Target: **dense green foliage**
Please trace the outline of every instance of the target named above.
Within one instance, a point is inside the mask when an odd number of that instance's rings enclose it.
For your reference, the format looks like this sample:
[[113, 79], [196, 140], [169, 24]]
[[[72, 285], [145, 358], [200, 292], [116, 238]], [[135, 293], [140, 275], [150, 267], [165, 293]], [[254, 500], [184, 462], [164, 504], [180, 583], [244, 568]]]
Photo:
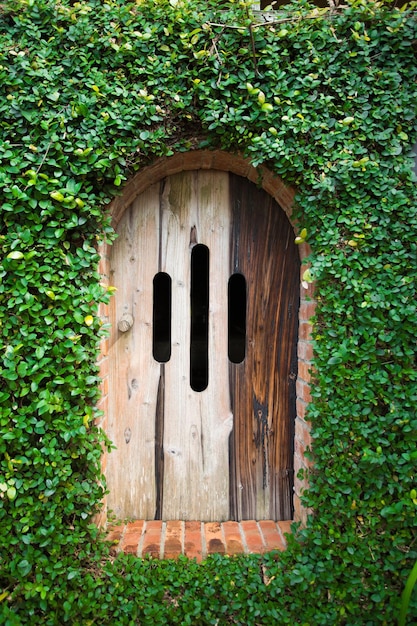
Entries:
[[[187, 0], [125, 2], [121, 0], [16, 0], [0, 7], [0, 162], [1, 210], [0, 321], [1, 325], [0, 456], [0, 623], [5, 624], [319, 624], [394, 624], [399, 612], [401, 590], [416, 558], [417, 376], [416, 372], [417, 196], [411, 149], [417, 135], [416, 14], [364, 0], [351, 0], [341, 10], [318, 11], [301, 0], [270, 25], [257, 23], [243, 3]], [[96, 305], [108, 297], [97, 273], [100, 242], [112, 237], [104, 207], [134, 172], [157, 156], [203, 146], [243, 152], [257, 165], [263, 163], [298, 188], [298, 216], [314, 252], [311, 262], [318, 303], [315, 325], [315, 379], [309, 415], [313, 428], [315, 468], [304, 503], [316, 512], [282, 557], [210, 558], [205, 563], [142, 561], [126, 557], [110, 561], [91, 521], [103, 494], [99, 455], [107, 440], [95, 425], [98, 381], [95, 363], [101, 328]], [[417, 619], [416, 597], [410, 601], [409, 619]]]

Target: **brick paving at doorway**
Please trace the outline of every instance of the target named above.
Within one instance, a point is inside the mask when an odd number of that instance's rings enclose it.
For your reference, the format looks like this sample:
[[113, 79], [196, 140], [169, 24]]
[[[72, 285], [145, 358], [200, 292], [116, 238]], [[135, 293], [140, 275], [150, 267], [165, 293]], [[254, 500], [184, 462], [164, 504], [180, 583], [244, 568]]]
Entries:
[[275, 522], [270, 520], [256, 521], [250, 520], [238, 522], [233, 521], [221, 522], [175, 521], [150, 521], [139, 520], [111, 527], [106, 538], [113, 544], [111, 550], [114, 555], [120, 552], [133, 554], [139, 557], [151, 556], [155, 558], [168, 559], [176, 558], [181, 554], [201, 562], [207, 555], [217, 553], [230, 555], [260, 553], [276, 550], [283, 551], [286, 547], [285, 533], [290, 533], [291, 521], [285, 521]]

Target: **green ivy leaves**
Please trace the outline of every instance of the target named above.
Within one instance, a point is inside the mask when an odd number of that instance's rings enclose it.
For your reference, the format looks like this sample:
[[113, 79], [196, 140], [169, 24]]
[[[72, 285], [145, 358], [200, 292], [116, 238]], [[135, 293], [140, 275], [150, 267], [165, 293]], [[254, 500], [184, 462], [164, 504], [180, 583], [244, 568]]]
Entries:
[[[417, 108], [415, 46], [417, 35], [415, 8], [399, 10], [388, 4], [353, 0], [330, 13], [303, 1], [290, 4], [269, 24], [253, 18], [246, 3], [186, 0], [149, 2], [21, 0], [1, 5], [0, 80], [4, 91], [0, 101], [0, 187], [1, 191], [0, 274], [1, 387], [0, 394], [0, 502], [1, 612], [35, 622], [128, 623], [137, 618], [144, 623], [276, 622], [308, 624], [395, 623], [398, 594], [415, 554], [416, 369], [415, 364], [417, 221], [417, 200], [410, 153], [416, 138]], [[314, 330], [314, 379], [308, 415], [312, 423], [314, 470], [303, 502], [315, 511], [308, 527], [278, 561], [268, 556], [239, 561], [216, 558], [199, 568], [194, 563], [157, 564], [128, 561], [102, 565], [90, 519], [103, 498], [100, 458], [106, 437], [95, 425], [99, 395], [96, 356], [102, 329], [96, 307], [109, 299], [97, 272], [100, 243], [113, 239], [106, 208], [133, 173], [153, 159], [196, 147], [219, 148], [248, 155], [254, 165], [265, 164], [288, 183], [298, 185], [295, 215], [302, 226], [296, 243], [309, 243], [314, 251], [302, 282], [314, 282], [317, 306]]]

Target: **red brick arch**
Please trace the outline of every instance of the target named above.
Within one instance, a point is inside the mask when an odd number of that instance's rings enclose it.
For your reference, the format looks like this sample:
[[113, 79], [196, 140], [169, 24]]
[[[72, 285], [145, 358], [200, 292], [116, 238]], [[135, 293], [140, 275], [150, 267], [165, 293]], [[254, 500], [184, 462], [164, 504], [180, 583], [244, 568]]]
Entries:
[[[112, 224], [115, 229], [125, 210], [135, 198], [149, 187], [163, 178], [182, 171], [204, 169], [227, 171], [246, 178], [260, 186], [275, 199], [287, 215], [296, 233], [297, 227], [292, 218], [292, 214], [295, 192], [294, 188], [285, 185], [282, 179], [263, 166], [255, 168], [249, 160], [238, 154], [231, 154], [223, 151], [198, 150], [175, 154], [170, 157], [160, 158], [142, 169], [129, 180], [124, 187], [122, 195], [115, 198], [109, 206]], [[307, 513], [300, 501], [301, 492], [307, 487], [307, 479], [298, 480], [297, 475], [300, 469], [307, 470], [312, 465], [305, 457], [306, 448], [311, 446], [310, 427], [306, 419], [306, 410], [310, 397], [310, 370], [313, 356], [310, 319], [314, 312], [315, 307], [311, 285], [305, 290], [300, 281], [300, 294], [297, 393], [297, 414], [295, 426], [294, 457], [294, 519], [305, 523]], [[104, 340], [101, 346], [99, 365], [100, 369], [102, 398], [98, 407], [104, 412], [100, 425], [106, 430], [108, 398], [108, 342]], [[101, 252], [100, 272], [104, 284], [109, 284], [109, 246], [103, 245]], [[310, 254], [309, 245], [304, 243], [299, 246], [301, 262]], [[100, 315], [105, 322], [108, 317], [107, 307], [103, 305], [100, 310]], [[102, 516], [98, 521], [103, 524], [106, 520], [106, 511], [104, 506]], [[103, 460], [103, 474], [106, 468], [106, 456]], [[301, 269], [302, 274], [305, 269], [305, 265]]]

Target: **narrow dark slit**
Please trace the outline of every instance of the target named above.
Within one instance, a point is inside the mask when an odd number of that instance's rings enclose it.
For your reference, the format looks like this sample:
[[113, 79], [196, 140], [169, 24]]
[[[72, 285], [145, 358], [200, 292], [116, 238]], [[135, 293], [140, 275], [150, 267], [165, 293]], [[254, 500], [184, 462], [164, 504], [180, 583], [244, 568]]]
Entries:
[[171, 277], [166, 273], [160, 272], [154, 276], [153, 282], [153, 358], [160, 363], [164, 363], [169, 361], [171, 354], [171, 318], [172, 296], [172, 282]]
[[191, 255], [191, 325], [190, 352], [190, 383], [192, 390], [200, 392], [207, 388], [208, 384], [208, 345], [209, 301], [209, 248], [201, 243], [193, 247]]
[[242, 274], [236, 273], [231, 276], [228, 283], [228, 356], [230, 361], [234, 363], [240, 363], [245, 359], [246, 339], [246, 279]]

